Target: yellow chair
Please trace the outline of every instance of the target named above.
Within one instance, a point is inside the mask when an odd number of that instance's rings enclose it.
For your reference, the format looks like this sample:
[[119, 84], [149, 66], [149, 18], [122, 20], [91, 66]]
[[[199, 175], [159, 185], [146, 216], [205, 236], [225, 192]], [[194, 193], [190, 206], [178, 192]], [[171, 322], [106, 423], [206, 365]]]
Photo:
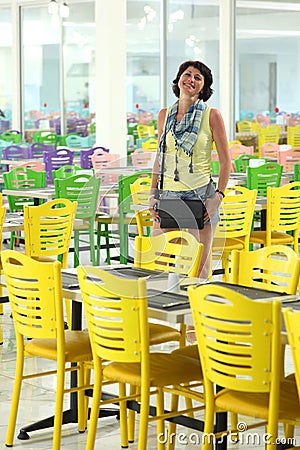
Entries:
[[26, 255], [36, 259], [52, 258], [53, 256], [61, 258], [62, 268], [67, 268], [67, 263], [68, 255], [72, 234], [75, 217], [77, 202], [65, 199], [55, 199], [38, 206], [32, 206], [24, 205], [24, 221], [25, 251]]
[[[228, 288], [212, 284], [188, 288], [188, 292], [196, 333], [204, 380], [205, 410], [204, 442], [201, 450], [212, 450], [214, 437], [214, 416], [216, 411], [226, 411], [260, 420], [249, 423], [245, 421], [247, 431], [259, 426], [266, 426], [267, 450], [275, 449], [278, 436], [278, 422], [289, 423], [295, 418], [300, 416], [300, 406], [297, 396], [295, 383], [281, 380], [280, 360], [281, 332], [281, 302], [277, 300], [271, 301], [254, 301]], [[241, 431], [230, 429], [227, 433], [234, 437]], [[214, 385], [223, 386], [218, 393], [214, 394]]]
[[259, 244], [263, 246], [269, 246], [273, 244], [279, 244], [292, 245], [296, 253], [298, 254], [298, 242], [300, 223], [300, 182], [292, 182], [277, 188], [269, 187], [267, 189], [267, 207], [266, 230], [255, 230], [250, 233], [250, 243], [255, 244]]
[[[120, 410], [120, 425], [121, 447], [128, 447], [126, 407], [128, 400], [136, 400], [140, 402], [140, 412], [138, 450], [144, 450], [148, 449], [147, 442], [148, 422], [157, 420], [157, 435], [161, 437], [156, 446], [160, 450], [166, 447], [162, 442], [165, 435], [164, 426], [164, 400], [163, 387], [194, 381], [203, 381], [199, 363], [191, 358], [183, 357], [165, 353], [153, 353], [149, 351], [148, 307], [147, 300], [146, 279], [130, 280], [122, 279], [108, 272], [92, 266], [79, 266], [77, 270], [93, 353], [94, 367], [94, 380], [93, 398], [86, 450], [94, 449], [96, 429], [99, 413], [99, 405], [115, 402], [119, 402]], [[101, 401], [102, 385], [104, 379], [119, 383], [119, 394], [117, 398]], [[149, 418], [149, 405], [151, 392], [156, 395], [156, 403], [157, 415]], [[125, 383], [133, 386], [132, 395], [126, 395]], [[176, 408], [168, 417], [176, 416], [190, 411], [180, 411]], [[103, 366], [103, 360], [112, 361], [108, 364]], [[202, 409], [202, 405], [195, 408]]]
[[260, 155], [262, 145], [268, 142], [279, 144], [280, 135], [281, 127], [278, 125], [268, 125], [267, 127], [263, 128], [259, 128], [258, 133], [258, 149]]
[[291, 145], [293, 148], [296, 147], [300, 148], [300, 124], [298, 125], [292, 126], [288, 126], [287, 129], [287, 144]]
[[[5, 206], [0, 206], [0, 236], [2, 236], [2, 231], [3, 225], [5, 220], [6, 210]], [[0, 315], [3, 315], [4, 312], [3, 305], [4, 304], [0, 303]], [[0, 346], [3, 342], [2, 333], [2, 330], [0, 330]], [[0, 241], [0, 253], [2, 250], [2, 238]], [[0, 192], [0, 205], [2, 205], [2, 195]], [[2, 286], [0, 286], [0, 294], [2, 297]]]
[[147, 136], [155, 137], [155, 130], [154, 126], [150, 126], [145, 124], [138, 123], [137, 128], [138, 138], [143, 139], [141, 138], [149, 137]]
[[297, 253], [291, 248], [285, 245], [271, 245], [255, 250], [250, 251], [246, 250], [241, 251], [233, 250], [231, 267], [230, 282], [235, 284], [258, 288], [270, 290], [276, 292], [283, 292], [289, 294], [296, 294], [297, 288], [299, 282], [300, 268], [300, 260]]
[[[64, 394], [71, 393], [70, 389], [65, 389], [65, 373], [76, 370], [78, 382], [76, 388], [78, 399], [78, 431], [85, 432], [86, 414], [84, 394], [86, 376], [83, 362], [92, 360], [92, 353], [88, 333], [84, 331], [64, 331], [64, 322], [62, 294], [61, 264], [57, 261], [47, 263], [36, 261], [22, 253], [10, 250], [6, 250], [1, 253], [1, 258], [13, 317], [17, 347], [17, 357], [16, 370], [9, 421], [6, 438], [6, 446], [11, 447], [13, 443], [22, 382], [48, 375], [56, 375], [55, 392], [56, 401], [54, 421], [53, 440], [52, 450], [60, 450], [63, 403]], [[43, 371], [39, 373], [24, 373], [24, 365], [28, 357], [36, 356], [57, 362], [53, 370]]]
[[249, 249], [249, 241], [255, 206], [257, 192], [255, 189], [251, 190], [244, 187], [236, 186], [237, 187], [228, 188], [225, 193], [226, 194], [222, 202], [220, 210], [220, 220], [217, 226], [212, 245], [212, 259], [215, 260], [221, 258], [222, 264], [222, 269], [224, 270], [223, 281], [228, 281], [230, 261], [230, 255], [233, 250], [238, 250]]
[[259, 124], [255, 122], [244, 120], [237, 122], [237, 128], [238, 132], [257, 132], [259, 127]]
[[[134, 181], [130, 186], [131, 195], [132, 203], [142, 208], [149, 204], [149, 198], [151, 186], [151, 177], [147, 177], [139, 178]], [[139, 210], [135, 210], [135, 214], [138, 231], [138, 235], [141, 236], [149, 235], [153, 224], [152, 216], [149, 209], [143, 209]]]
[[134, 261], [135, 266], [153, 270], [158, 270], [172, 272], [187, 275], [192, 277], [196, 277], [198, 272], [203, 246], [193, 235], [186, 231], [180, 230], [174, 230], [154, 236], [138, 236], [135, 238]]
[[158, 139], [156, 137], [150, 136], [147, 140], [142, 142], [141, 146], [143, 147], [141, 148], [147, 149], [152, 151], [156, 151], [158, 147]]

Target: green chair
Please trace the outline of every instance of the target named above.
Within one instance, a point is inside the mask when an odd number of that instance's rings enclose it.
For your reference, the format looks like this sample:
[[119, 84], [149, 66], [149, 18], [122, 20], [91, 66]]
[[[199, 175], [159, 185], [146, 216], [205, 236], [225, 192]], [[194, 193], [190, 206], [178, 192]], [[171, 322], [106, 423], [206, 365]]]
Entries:
[[[126, 176], [120, 175], [118, 182], [118, 212], [112, 215], [100, 213], [96, 216], [97, 226], [97, 265], [100, 265], [100, 260], [101, 238], [104, 238], [106, 243], [106, 252], [107, 262], [109, 265], [111, 260], [110, 251], [110, 247], [115, 246], [109, 241], [112, 239], [117, 239], [120, 243], [120, 263], [126, 264], [128, 260], [128, 243], [129, 237], [134, 237], [137, 235], [137, 231], [130, 233], [128, 228], [132, 225], [136, 226], [136, 220], [134, 211], [132, 209], [132, 203], [130, 185], [136, 181], [140, 176], [152, 176], [152, 172], [145, 170]], [[115, 225], [119, 226], [117, 230], [112, 229]]]
[[58, 144], [58, 135], [55, 133], [46, 133], [48, 134], [40, 135], [38, 142], [47, 145], [54, 145], [55, 149]]
[[93, 175], [94, 175], [94, 169], [92, 168], [87, 170], [75, 165], [66, 165], [52, 171], [52, 173], [53, 179], [58, 178], [68, 178], [75, 175], [80, 174], [79, 172], [83, 172], [84, 174]]
[[219, 174], [220, 165], [219, 160], [212, 160], [211, 163], [211, 174], [214, 176], [218, 176]]
[[22, 133], [18, 131], [14, 130], [9, 130], [2, 132], [0, 135], [0, 139], [5, 141], [12, 142], [15, 144], [17, 144], [22, 141]]
[[79, 174], [66, 178], [54, 178], [55, 194], [56, 198], [64, 198], [73, 201], [77, 201], [76, 218], [83, 221], [82, 226], [79, 230], [79, 226], [75, 226], [73, 231], [74, 235], [74, 267], [79, 266], [79, 259], [80, 243], [84, 240], [80, 239], [80, 235], [87, 234], [87, 229], [89, 236], [90, 258], [93, 265], [96, 265], [95, 244], [94, 234], [95, 234], [94, 226], [100, 186], [100, 178], [95, 178], [94, 176], [85, 174]]
[[[246, 170], [249, 165], [250, 158], [251, 159], [258, 159], [256, 156], [248, 154], [243, 154], [238, 157], [233, 161], [234, 163], [235, 168], [236, 172], [241, 173], [246, 173]], [[258, 158], [260, 159], [264, 159], [265, 163], [267, 163], [267, 158]]]
[[283, 168], [283, 166], [276, 163], [269, 162], [258, 167], [247, 167], [246, 171], [247, 177], [247, 189], [257, 189], [257, 196], [267, 196], [267, 187], [279, 187], [280, 185]]
[[[21, 191], [27, 188], [42, 188], [46, 187], [46, 171], [39, 172], [32, 170], [28, 168], [21, 167], [17, 167], [3, 174], [3, 180], [5, 189], [17, 189]], [[10, 212], [23, 211], [23, 205], [34, 205], [34, 199], [26, 197], [26, 192], [24, 192], [23, 195], [18, 196], [12, 195], [7, 195], [7, 198]], [[13, 249], [14, 241], [15, 238], [21, 237], [12, 231], [10, 241], [10, 249]], [[43, 203], [43, 199], [39, 199], [39, 204]]]
[[294, 164], [294, 181], [300, 181], [300, 165], [299, 163], [295, 163], [297, 164]]

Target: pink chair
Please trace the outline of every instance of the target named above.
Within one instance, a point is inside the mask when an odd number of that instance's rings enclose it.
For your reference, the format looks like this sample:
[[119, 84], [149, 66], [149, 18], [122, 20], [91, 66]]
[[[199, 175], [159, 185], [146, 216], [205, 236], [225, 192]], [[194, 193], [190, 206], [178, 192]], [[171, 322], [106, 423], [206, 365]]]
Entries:
[[269, 142], [265, 142], [261, 147], [261, 157], [270, 158], [278, 158], [278, 154], [280, 150], [280, 148], [279, 144]]
[[283, 171], [286, 172], [293, 172], [294, 170], [294, 165], [300, 163], [300, 147], [295, 147], [290, 149], [286, 150], [279, 151], [278, 156], [278, 164], [283, 165]]
[[156, 153], [147, 151], [146, 149], [140, 148], [134, 151], [131, 155], [132, 164], [134, 167], [141, 166], [145, 168], [146, 167], [153, 167], [155, 156], [156, 158]]
[[93, 169], [94, 167], [95, 176], [101, 178], [101, 184], [109, 184], [118, 183], [118, 178], [119, 174], [111, 173], [113, 174], [106, 173], [101, 175], [101, 169], [116, 168], [120, 167], [120, 155], [108, 153], [100, 149], [94, 152], [91, 158]]
[[74, 153], [70, 150], [65, 148], [61, 148], [52, 151], [44, 152], [43, 157], [43, 161], [45, 166], [45, 170], [47, 174], [47, 184], [53, 184], [53, 178], [52, 171], [66, 165], [73, 165]]
[[254, 146], [246, 146], [242, 144], [233, 144], [228, 148], [231, 156], [232, 161], [241, 155], [246, 154], [250, 155], [254, 155]]
[[38, 161], [32, 160], [19, 164], [15, 165], [11, 165], [9, 166], [9, 170], [11, 170], [17, 167], [29, 168], [30, 169], [35, 171], [42, 172], [46, 169], [44, 169], [44, 164]]

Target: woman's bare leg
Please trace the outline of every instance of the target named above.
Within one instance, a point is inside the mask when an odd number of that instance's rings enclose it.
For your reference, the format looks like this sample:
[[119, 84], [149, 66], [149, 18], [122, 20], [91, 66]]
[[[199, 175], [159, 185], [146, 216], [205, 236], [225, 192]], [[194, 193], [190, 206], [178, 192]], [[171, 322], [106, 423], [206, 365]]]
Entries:
[[205, 225], [203, 229], [201, 230], [189, 229], [190, 233], [194, 235], [198, 241], [203, 244], [203, 249], [200, 263], [197, 276], [201, 278], [207, 279], [210, 275], [211, 261], [211, 250], [213, 238], [216, 227], [217, 224], [211, 224], [209, 225]]

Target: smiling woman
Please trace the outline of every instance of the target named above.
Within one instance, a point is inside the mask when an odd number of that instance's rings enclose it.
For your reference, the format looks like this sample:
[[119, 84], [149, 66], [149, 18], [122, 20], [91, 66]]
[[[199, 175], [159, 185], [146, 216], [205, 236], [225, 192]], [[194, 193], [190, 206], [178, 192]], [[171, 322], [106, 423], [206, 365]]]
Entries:
[[[171, 107], [162, 109], [158, 116], [158, 131], [159, 147], [153, 170], [152, 183], [152, 197], [150, 201], [150, 209], [154, 218], [153, 233], [157, 234], [169, 230], [160, 228], [159, 216], [154, 207], [158, 200], [163, 199], [183, 200], [190, 199], [200, 200], [205, 204], [204, 229], [193, 229], [189, 230], [204, 246], [197, 276], [207, 278], [209, 274], [211, 244], [216, 225], [219, 219], [218, 209], [223, 198], [230, 172], [231, 164], [226, 134], [222, 117], [219, 111], [210, 107], [205, 103], [211, 96], [213, 91], [211, 86], [213, 81], [211, 70], [203, 63], [199, 61], [186, 61], [180, 65], [176, 76], [173, 82], [173, 92], [178, 99]], [[220, 163], [220, 169], [218, 187], [215, 191], [211, 178], [211, 155], [214, 141], [215, 142]], [[161, 175], [163, 173], [163, 184]], [[160, 196], [157, 194], [159, 188]]]

